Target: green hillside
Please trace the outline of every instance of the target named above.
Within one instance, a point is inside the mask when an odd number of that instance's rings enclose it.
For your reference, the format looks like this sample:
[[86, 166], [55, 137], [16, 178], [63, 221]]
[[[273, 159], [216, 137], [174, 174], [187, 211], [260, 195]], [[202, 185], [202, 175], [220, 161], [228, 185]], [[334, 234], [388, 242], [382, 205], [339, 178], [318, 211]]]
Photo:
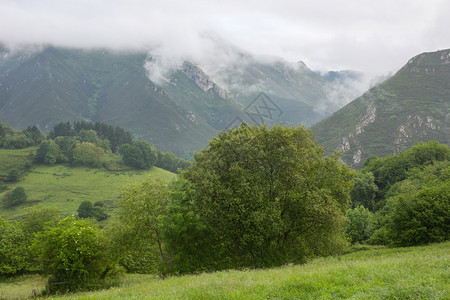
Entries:
[[[168, 278], [163, 280], [150, 275], [127, 275], [122, 285], [108, 290], [95, 292], [70, 294], [61, 297], [65, 299], [351, 299], [448, 299], [450, 295], [448, 264], [450, 257], [450, 242], [422, 247], [362, 250], [341, 256], [316, 259], [303, 265], [263, 270], [231, 271]], [[32, 289], [37, 288], [38, 292], [45, 289], [45, 281], [36, 275], [30, 275], [14, 280], [0, 282], [0, 296], [3, 300], [29, 297]]]
[[[149, 79], [145, 65], [154, 59], [144, 52], [117, 52], [106, 50], [89, 50], [48, 47], [41, 51], [9, 53], [7, 49], [0, 50], [0, 119], [18, 129], [35, 124], [44, 132], [50, 130], [56, 123], [82, 120], [96, 122], [103, 122], [129, 130], [135, 137], [145, 139], [163, 151], [170, 151], [179, 156], [191, 158], [194, 151], [198, 151], [207, 145], [207, 141], [232, 123], [235, 118], [252, 123], [264, 120], [268, 122], [299, 123], [310, 125], [339, 108], [328, 99], [328, 81], [317, 73], [311, 71], [303, 63], [291, 64], [280, 60], [259, 61], [250, 54], [241, 54], [243, 59], [210, 76], [194, 63], [186, 62], [170, 72], [159, 82], [154, 82]], [[264, 109], [264, 103], [251, 103], [263, 91], [279, 109], [274, 115]], [[256, 113], [258, 117], [251, 119], [247, 113]]]
[[[6, 219], [17, 219], [26, 213], [26, 208], [31, 207], [56, 206], [60, 209], [63, 214], [68, 215], [75, 214], [81, 202], [87, 200], [93, 203], [100, 201], [104, 202], [106, 212], [111, 214], [114, 210], [116, 201], [120, 195], [122, 188], [126, 185], [142, 182], [147, 179], [150, 174], [166, 180], [171, 180], [176, 175], [167, 171], [154, 167], [148, 171], [129, 171], [113, 172], [102, 169], [93, 169], [85, 167], [72, 167], [61, 165], [48, 166], [44, 165], [38, 165], [32, 167], [31, 171], [16, 183], [8, 184], [8, 190], [11, 190], [18, 186], [23, 187], [27, 195], [27, 199], [26, 203], [12, 207], [5, 207], [0, 202], [0, 216]], [[6, 150], [0, 149], [0, 159], [4, 158], [10, 150]], [[1, 199], [7, 191], [3, 191], [0, 195]], [[12, 150], [16, 152], [19, 150]]]
[[443, 50], [437, 52], [421, 54], [413, 58], [393, 76], [384, 82], [376, 86], [360, 97], [338, 111], [331, 116], [312, 126], [320, 145], [324, 147], [326, 153], [331, 153], [335, 150], [343, 151], [343, 160], [353, 166], [360, 168], [365, 159], [371, 155], [384, 156], [402, 151], [409, 148], [416, 143], [436, 140], [444, 144], [450, 145], [450, 50]]

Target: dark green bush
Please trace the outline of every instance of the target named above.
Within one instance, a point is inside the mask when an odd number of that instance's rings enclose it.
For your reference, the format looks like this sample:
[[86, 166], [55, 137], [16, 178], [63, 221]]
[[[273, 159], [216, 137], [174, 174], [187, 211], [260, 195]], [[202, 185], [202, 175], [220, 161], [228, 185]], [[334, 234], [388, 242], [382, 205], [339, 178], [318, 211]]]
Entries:
[[15, 206], [21, 204], [25, 202], [27, 198], [24, 188], [19, 186], [15, 188], [15, 189], [11, 191], [6, 193], [3, 198], [3, 202], [6, 207], [10, 207]]
[[441, 242], [450, 239], [450, 181], [431, 188], [424, 188], [412, 197], [405, 197], [402, 195], [391, 199], [392, 208], [388, 218], [388, 224], [389, 236], [392, 244], [396, 246], [413, 246], [436, 242]]

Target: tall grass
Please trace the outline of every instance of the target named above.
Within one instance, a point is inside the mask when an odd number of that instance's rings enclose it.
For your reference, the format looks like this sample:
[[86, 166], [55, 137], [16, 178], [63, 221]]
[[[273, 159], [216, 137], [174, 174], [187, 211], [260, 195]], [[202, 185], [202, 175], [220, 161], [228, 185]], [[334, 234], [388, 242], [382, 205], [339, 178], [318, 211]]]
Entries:
[[450, 299], [450, 242], [444, 243], [421, 247], [365, 250], [352, 253], [338, 257], [319, 258], [301, 266], [287, 266], [273, 269], [261, 270], [229, 271], [169, 278], [164, 280], [148, 275], [127, 275], [122, 286], [103, 291], [65, 295], [58, 298], [73, 299]]

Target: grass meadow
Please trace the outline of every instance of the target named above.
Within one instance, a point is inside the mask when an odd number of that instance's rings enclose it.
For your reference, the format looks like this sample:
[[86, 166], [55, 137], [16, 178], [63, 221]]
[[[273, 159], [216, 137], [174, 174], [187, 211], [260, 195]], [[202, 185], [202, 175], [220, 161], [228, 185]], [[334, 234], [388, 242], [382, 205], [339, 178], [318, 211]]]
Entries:
[[[420, 247], [402, 248], [377, 248], [357, 251], [338, 257], [317, 258], [303, 265], [258, 270], [228, 271], [205, 274], [174, 277], [162, 279], [149, 275], [126, 274], [121, 286], [102, 291], [89, 292], [59, 296], [50, 299], [450, 299], [450, 242]], [[32, 283], [36, 283], [38, 291], [44, 288], [43, 282], [37, 274], [33, 277], [22, 277], [15, 285], [23, 285], [23, 289], [17, 287], [16, 292], [5, 292], [13, 283], [0, 283], [0, 298], [8, 299], [25, 298], [31, 295]]]
[[[76, 214], [79, 204], [83, 201], [88, 200], [94, 203], [97, 201], [103, 201], [106, 212], [111, 214], [114, 210], [116, 201], [120, 195], [122, 188], [127, 185], [141, 182], [147, 179], [150, 174], [166, 180], [171, 180], [176, 174], [154, 167], [147, 171], [126, 171], [114, 172], [103, 169], [97, 169], [85, 167], [72, 167], [64, 165], [56, 165], [52, 166], [40, 165], [35, 165], [28, 173], [17, 182], [12, 184], [8, 184], [8, 190], [11, 190], [18, 186], [23, 186], [27, 195], [27, 202], [22, 205], [10, 208], [3, 207], [0, 201], [0, 216], [6, 219], [15, 219], [19, 218], [26, 213], [26, 207], [53, 206], [58, 207], [64, 215]], [[1, 200], [6, 191], [0, 193]]]
[[30, 152], [35, 152], [37, 148], [33, 147], [34, 148], [16, 149], [0, 149], [0, 177], [6, 177], [9, 171], [13, 169], [17, 169], [19, 170], [23, 169], [26, 162], [29, 161]]

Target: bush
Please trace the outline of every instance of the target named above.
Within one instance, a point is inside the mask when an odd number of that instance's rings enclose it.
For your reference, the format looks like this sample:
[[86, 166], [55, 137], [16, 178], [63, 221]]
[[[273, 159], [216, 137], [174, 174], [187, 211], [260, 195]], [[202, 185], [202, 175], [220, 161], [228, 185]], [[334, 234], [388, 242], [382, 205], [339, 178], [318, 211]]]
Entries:
[[15, 206], [21, 204], [25, 202], [27, 198], [24, 188], [19, 186], [20, 187], [16, 187], [13, 191], [5, 193], [3, 200], [5, 206], [10, 207]]
[[81, 218], [94, 218], [98, 221], [106, 219], [108, 216], [102, 209], [100, 206], [93, 206], [91, 202], [89, 201], [82, 201], [77, 211], [78, 213], [78, 217]]
[[83, 142], [76, 145], [73, 151], [73, 163], [76, 165], [85, 165], [90, 167], [94, 167], [98, 168], [102, 166], [105, 161], [105, 154], [103, 149], [92, 144], [87, 142]]
[[146, 142], [142, 141], [136, 141], [131, 144], [126, 144], [122, 145], [120, 149], [120, 153], [122, 154], [123, 160], [125, 164], [134, 168], [141, 169], [148, 169], [152, 167], [156, 163], [158, 158], [156, 149]]
[[39, 258], [42, 270], [46, 275], [50, 275], [48, 282], [50, 293], [58, 291], [73, 291], [90, 289], [88, 283], [97, 282], [104, 278], [110, 267], [104, 254], [103, 247], [98, 235], [98, 229], [92, 221], [88, 220], [78, 220], [72, 217], [67, 217], [59, 222], [57, 227], [50, 228], [36, 235], [36, 239], [32, 248], [34, 252]]
[[428, 244], [426, 243], [441, 242], [450, 239], [450, 182], [447, 182], [431, 188], [425, 188], [412, 197], [403, 197], [402, 195], [391, 199], [391, 203], [392, 208], [388, 217], [388, 224], [387, 226], [392, 244], [396, 246], [410, 246]]
[[347, 212], [347, 216], [350, 222], [346, 230], [346, 232], [352, 244], [356, 243], [360, 243], [365, 241], [370, 238], [372, 234], [375, 229], [375, 224], [374, 215], [366, 207], [360, 206], [353, 209], [351, 209]]
[[17, 182], [19, 178], [20, 174], [19, 170], [15, 169], [9, 171], [7, 177], [8, 181], [13, 182]]
[[0, 275], [13, 275], [24, 270], [26, 265], [26, 255], [24, 255], [27, 250], [26, 236], [19, 226], [15, 223], [5, 221], [0, 216]]

